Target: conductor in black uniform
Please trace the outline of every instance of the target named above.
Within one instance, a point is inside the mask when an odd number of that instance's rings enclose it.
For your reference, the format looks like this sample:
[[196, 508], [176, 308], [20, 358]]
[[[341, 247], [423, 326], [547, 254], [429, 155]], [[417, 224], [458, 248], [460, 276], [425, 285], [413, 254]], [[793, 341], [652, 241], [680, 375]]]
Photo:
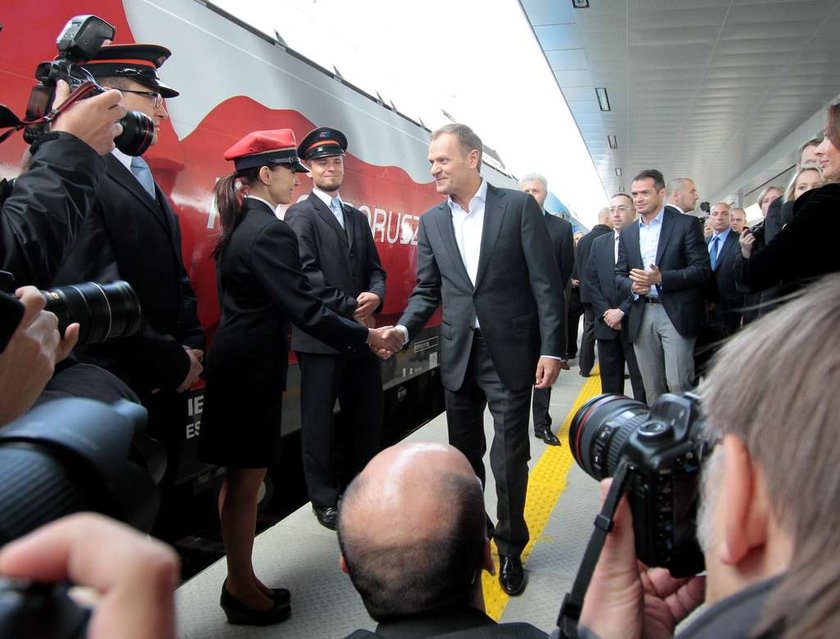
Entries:
[[313, 293], [301, 269], [296, 235], [287, 224], [274, 216], [277, 205], [290, 202], [297, 181], [295, 173], [307, 170], [298, 160], [293, 132], [288, 129], [253, 132], [226, 151], [225, 159], [234, 161], [235, 172], [219, 181], [215, 189], [222, 231], [215, 253], [222, 320], [208, 356], [204, 412], [198, 454], [202, 461], [226, 467], [226, 475], [219, 499], [221, 529], [227, 555], [228, 576], [222, 587], [221, 604], [231, 624], [265, 625], [282, 621], [290, 616], [289, 592], [284, 589], [269, 589], [254, 574], [251, 558], [255, 529], [258, 491], [268, 467], [278, 463], [280, 450], [282, 393], [285, 389], [289, 346], [287, 338], [290, 321], [344, 353], [365, 347], [368, 338], [375, 347], [386, 346], [374, 330], [330, 312]]
[[[127, 281], [137, 293], [144, 320], [142, 333], [134, 337], [78, 348], [74, 352], [82, 362], [101, 366], [119, 377], [134, 390], [149, 410], [149, 431], [165, 445], [169, 461], [162, 486], [168, 486], [174, 479], [183, 438], [179, 422], [185, 410], [185, 400], [177, 393], [187, 390], [198, 378], [202, 371], [204, 336], [196, 315], [196, 299], [183, 265], [179, 224], [166, 197], [156, 183], [148, 165], [141, 156], [132, 157], [115, 149], [107, 156], [94, 203], [78, 233], [77, 239], [55, 277], [54, 285], [68, 285], [86, 281], [107, 282], [119, 279]], [[163, 99], [177, 97], [179, 93], [159, 80], [157, 70], [170, 56], [170, 50], [155, 44], [106, 45], [85, 66], [102, 86], [122, 91], [122, 107], [146, 114], [155, 123], [152, 144], [156, 143], [163, 122], [168, 116]], [[166, 499], [160, 521], [168, 521]]]
[[[383, 394], [379, 359], [368, 349], [351, 355], [336, 350], [304, 331], [294, 327], [292, 335], [292, 347], [298, 355], [301, 377], [301, 409], [303, 466], [310, 499], [319, 523], [335, 530], [338, 496], [352, 479], [381, 448]], [[335, 313], [370, 327], [374, 326], [373, 313], [381, 308], [385, 293], [385, 278], [367, 218], [361, 211], [341, 201], [339, 190], [344, 178], [344, 155], [348, 142], [342, 131], [322, 126], [310, 132], [298, 146], [298, 156], [308, 164], [313, 189], [308, 198], [290, 207], [283, 218], [297, 233], [302, 266], [314, 293]], [[333, 411], [338, 398], [341, 414], [339, 424], [334, 424]]]

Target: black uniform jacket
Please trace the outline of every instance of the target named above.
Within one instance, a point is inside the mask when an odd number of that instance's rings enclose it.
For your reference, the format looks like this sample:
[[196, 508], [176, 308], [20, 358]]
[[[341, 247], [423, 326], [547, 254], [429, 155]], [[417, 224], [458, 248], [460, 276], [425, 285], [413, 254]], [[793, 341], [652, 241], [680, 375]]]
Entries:
[[560, 270], [561, 284], [564, 290], [572, 274], [574, 265], [574, 254], [575, 250], [573, 236], [573, 228], [570, 222], [554, 215], [546, 213], [545, 218], [546, 225], [551, 239], [554, 254]]
[[14, 189], [8, 184], [8, 192], [4, 195], [0, 217], [0, 251], [2, 255], [2, 270], [10, 271], [15, 276], [15, 286], [32, 285], [45, 288], [51, 284], [57, 270], [74, 241], [87, 212], [93, 205], [104, 164], [103, 159], [89, 146], [71, 134], [61, 132], [45, 134], [32, 148], [33, 155], [30, 169], [14, 180]]
[[107, 282], [122, 279], [130, 283], [138, 295], [144, 320], [142, 333], [137, 336], [79, 348], [74, 351], [81, 361], [102, 366], [120, 377], [141, 395], [151, 389], [175, 389], [182, 383], [190, 368], [190, 361], [183, 347], [204, 348], [204, 336], [196, 316], [196, 299], [182, 263], [179, 224], [163, 193], [156, 186], [157, 202], [153, 201], [129, 170], [112, 154], [105, 156], [105, 171], [97, 192], [96, 202], [84, 221], [76, 241], [56, 276], [54, 285], [65, 285], [88, 281]]
[[476, 317], [480, 323], [491, 359], [502, 382], [509, 391], [521, 391], [533, 385], [537, 361], [540, 355], [562, 357], [565, 346], [565, 316], [559, 270], [553, 254], [542, 211], [531, 195], [488, 185], [480, 250], [475, 285], [470, 279], [457, 246], [449, 203], [444, 202], [421, 215], [417, 251], [417, 281], [407, 307], [398, 323], [406, 327], [410, 338], [415, 337], [441, 302], [443, 309], [441, 332], [441, 371], [443, 385], [452, 392], [461, 388], [469, 361]]
[[611, 227], [603, 224], [596, 224], [590, 232], [583, 236], [578, 243], [575, 261], [573, 279], [580, 280], [580, 302], [586, 304], [591, 304], [591, 302], [587, 288], [586, 275], [590, 253], [591, 253], [592, 243], [599, 237], [613, 232]]
[[[356, 297], [363, 292], [375, 293], [383, 303], [385, 295], [385, 276], [366, 216], [356, 208], [343, 204], [346, 231], [340, 225], [332, 212], [316, 194], [312, 193], [307, 199], [290, 207], [286, 212], [284, 219], [298, 235], [300, 255], [303, 270], [315, 294], [334, 312], [350, 319], [357, 306]], [[327, 354], [338, 354], [335, 350], [303, 331], [295, 327], [292, 334], [292, 349], [299, 352]]]
[[[679, 212], [671, 207], [665, 206], [656, 255], [656, 264], [662, 274], [662, 283], [658, 287], [662, 305], [670, 321], [681, 336], [688, 338], [696, 337], [705, 310], [704, 306], [706, 287], [711, 272], [709, 254], [697, 218]], [[616, 285], [623, 295], [632, 296], [629, 274], [631, 269], [648, 269], [649, 265], [643, 264], [639, 240], [640, 236], [640, 220], [639, 218], [620, 231], [618, 260], [616, 266]], [[638, 333], [645, 302], [640, 298], [632, 305], [628, 321], [628, 337], [632, 342]]]

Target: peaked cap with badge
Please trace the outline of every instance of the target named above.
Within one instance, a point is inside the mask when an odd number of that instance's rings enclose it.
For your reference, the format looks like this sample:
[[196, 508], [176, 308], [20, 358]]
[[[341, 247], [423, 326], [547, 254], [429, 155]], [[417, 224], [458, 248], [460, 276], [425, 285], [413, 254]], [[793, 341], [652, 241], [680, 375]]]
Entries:
[[165, 47], [155, 44], [144, 44], [120, 44], [103, 46], [94, 57], [83, 65], [95, 78], [108, 77], [113, 77], [130, 79], [159, 93], [163, 98], [172, 98], [178, 96], [179, 92], [163, 83], [156, 72], [170, 56], [172, 52]]

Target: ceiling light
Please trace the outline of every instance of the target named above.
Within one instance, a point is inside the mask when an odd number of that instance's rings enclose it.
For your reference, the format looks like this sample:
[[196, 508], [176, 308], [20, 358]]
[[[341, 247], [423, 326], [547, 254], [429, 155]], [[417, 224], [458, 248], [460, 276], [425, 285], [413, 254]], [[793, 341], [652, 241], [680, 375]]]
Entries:
[[615, 170], [616, 175], [617, 177], [621, 177], [623, 174], [622, 168], [618, 167]]
[[601, 111], [611, 111], [611, 108], [606, 88], [602, 87], [595, 88], [596, 94]]
[[616, 149], [618, 148], [617, 139], [615, 135], [611, 134], [609, 135], [608, 136], [608, 143], [610, 148], [612, 149]]
[[590, 8], [589, 0], [572, 0], [572, 8], [577, 9]]

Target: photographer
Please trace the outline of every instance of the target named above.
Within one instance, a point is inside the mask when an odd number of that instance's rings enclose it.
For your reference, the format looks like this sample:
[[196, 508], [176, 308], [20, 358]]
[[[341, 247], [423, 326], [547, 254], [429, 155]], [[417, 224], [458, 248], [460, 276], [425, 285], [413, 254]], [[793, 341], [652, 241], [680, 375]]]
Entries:
[[[114, 137], [120, 134], [122, 129], [118, 121], [126, 114], [119, 91], [108, 91], [98, 96], [79, 101], [57, 117], [49, 132], [37, 140], [31, 147], [31, 167], [12, 183], [0, 182], [0, 269], [12, 272], [18, 284], [31, 284], [43, 288], [49, 285], [76, 237], [77, 232], [93, 203], [104, 167], [102, 156], [114, 149]], [[61, 80], [56, 91], [55, 104], [62, 104], [70, 94], [68, 85]]]
[[[35, 287], [25, 287], [17, 290], [17, 298], [0, 293], [0, 306], [5, 334], [0, 334], [0, 427], [20, 416], [32, 406], [52, 376], [56, 363], [64, 359], [75, 345], [79, 331], [79, 324], [72, 324], [66, 329], [63, 339], [57, 329], [57, 319], [54, 314], [44, 311], [45, 299]], [[15, 316], [20, 318], [17, 324], [13, 324]]]
[[[840, 276], [831, 276], [810, 287], [802, 296], [733, 337], [721, 351], [700, 391], [706, 416], [706, 437], [717, 444], [704, 465], [697, 535], [705, 557], [707, 610], [679, 637], [835, 637], [840, 631], [840, 570], [833, 554], [840, 541], [840, 477], [836, 471], [836, 460], [840, 454], [840, 395], [831, 391], [840, 385], [840, 333], [835, 329], [840, 318]], [[581, 637], [671, 637], [678, 622], [703, 601], [703, 581], [697, 577], [675, 581], [664, 569], [648, 570], [637, 564], [631, 515], [625, 501], [619, 509], [585, 598], [579, 629]], [[753, 370], [785, 370], [785, 376], [768, 376], [759, 386], [750, 379]]]
[[125, 639], [171, 639], [175, 638], [174, 592], [179, 576], [178, 561], [172, 550], [160, 543], [108, 518], [87, 513], [67, 517], [49, 524], [0, 549], [0, 576], [34, 580], [49, 583], [69, 580], [78, 585], [93, 588], [98, 598], [85, 636], [91, 639], [108, 639], [116, 636]]

